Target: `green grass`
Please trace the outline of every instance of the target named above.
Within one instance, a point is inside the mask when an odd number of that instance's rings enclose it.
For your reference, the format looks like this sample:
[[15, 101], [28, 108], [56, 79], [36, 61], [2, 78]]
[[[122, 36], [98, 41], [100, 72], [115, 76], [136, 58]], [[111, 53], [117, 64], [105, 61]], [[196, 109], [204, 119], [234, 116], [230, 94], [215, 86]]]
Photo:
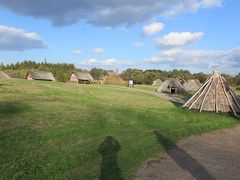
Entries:
[[210, 131], [221, 128], [231, 128], [238, 124], [239, 120], [227, 114], [218, 115], [214, 113], [201, 113], [184, 109], [158, 97], [152, 95], [112, 86], [88, 85], [77, 85], [73, 84], [20, 80], [0, 80], [0, 179], [96, 179], [107, 176], [111, 179], [117, 179], [115, 175], [123, 177], [125, 179], [132, 179], [135, 171], [146, 160], [155, 156], [164, 150], [164, 143], [160, 144], [156, 136], [156, 131], [160, 133], [173, 142], [177, 142], [179, 140], [192, 135]]
[[158, 89], [159, 86], [145, 85], [134, 85], [134, 88], [139, 89], [146, 90], [154, 92]]

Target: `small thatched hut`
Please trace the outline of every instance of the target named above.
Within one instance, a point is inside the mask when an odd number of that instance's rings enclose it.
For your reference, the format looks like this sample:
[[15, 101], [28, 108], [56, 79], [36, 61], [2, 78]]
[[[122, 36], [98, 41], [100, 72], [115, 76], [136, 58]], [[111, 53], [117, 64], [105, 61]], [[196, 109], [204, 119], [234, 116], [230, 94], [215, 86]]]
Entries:
[[0, 79], [9, 79], [10, 78], [5, 72], [1, 71], [0, 72]]
[[189, 109], [197, 109], [201, 112], [202, 111], [215, 111], [216, 113], [221, 112], [231, 112], [235, 115], [240, 112], [240, 100], [239, 96], [235, 94], [235, 93], [229, 86], [224, 78], [216, 71], [215, 70], [213, 74], [202, 86], [183, 107], [187, 107]]
[[183, 84], [183, 86], [186, 92], [187, 91], [193, 92], [198, 90], [202, 85], [199, 81], [198, 79], [192, 79], [188, 81]]
[[165, 92], [173, 94], [176, 93], [183, 93], [185, 92], [184, 88], [181, 84], [177, 79], [167, 79], [169, 80], [165, 80], [161, 86], [157, 89], [157, 92]]
[[90, 73], [84, 73], [76, 72], [72, 72], [72, 73], [69, 78], [69, 80], [71, 83], [84, 84], [90, 84], [92, 80], [93, 81], [94, 80]]
[[120, 85], [125, 84], [127, 83], [116, 73], [112, 72], [108, 72], [105, 76], [101, 77], [100, 82], [102, 84], [122, 84]]
[[52, 73], [50, 72], [38, 72], [28, 71], [25, 76], [25, 79], [30, 80], [38, 80], [51, 81], [55, 81], [55, 79]]
[[160, 86], [164, 83], [159, 79], [157, 79], [153, 81], [152, 85], [155, 86]]

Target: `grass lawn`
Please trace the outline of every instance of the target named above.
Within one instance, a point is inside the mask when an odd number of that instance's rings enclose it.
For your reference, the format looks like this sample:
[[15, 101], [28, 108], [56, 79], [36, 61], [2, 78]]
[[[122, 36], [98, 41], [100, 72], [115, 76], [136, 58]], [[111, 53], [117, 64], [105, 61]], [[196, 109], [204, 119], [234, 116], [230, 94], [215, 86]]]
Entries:
[[239, 122], [239, 120], [227, 114], [218, 115], [214, 113], [202, 113], [186, 110], [156, 96], [139, 92], [131, 91], [126, 88], [120, 88], [111, 86], [89, 85], [80, 85], [63, 83], [20, 80], [0, 80], [0, 179], [97, 179], [100, 177], [109, 177], [109, 179], [118, 179], [116, 176], [126, 179], [132, 179], [135, 171], [146, 160], [155, 156], [164, 150], [163, 144], [159, 143], [154, 132], [158, 131], [174, 143], [179, 140], [192, 135], [210, 131], [221, 128], [228, 128], [236, 126]]
[[134, 88], [138, 89], [147, 90], [155, 92], [158, 88], [159, 86], [145, 85], [134, 85]]

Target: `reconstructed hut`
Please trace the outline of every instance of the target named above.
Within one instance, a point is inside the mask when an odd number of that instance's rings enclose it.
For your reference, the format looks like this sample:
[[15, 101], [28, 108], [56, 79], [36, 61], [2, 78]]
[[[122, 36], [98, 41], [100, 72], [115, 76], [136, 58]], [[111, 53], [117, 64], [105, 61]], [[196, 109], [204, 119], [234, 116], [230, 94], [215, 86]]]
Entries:
[[55, 81], [55, 79], [52, 73], [50, 72], [38, 72], [28, 71], [25, 76], [25, 79], [30, 80], [38, 80], [51, 81]]
[[1, 71], [0, 72], [0, 79], [9, 79], [10, 78], [5, 72]]
[[108, 72], [105, 76], [101, 77], [100, 82], [102, 84], [126, 84], [126, 82], [116, 73], [112, 72]]
[[190, 100], [185, 103], [183, 107], [187, 107], [189, 109], [197, 109], [201, 112], [202, 111], [213, 111], [217, 113], [220, 112], [231, 112], [235, 115], [240, 112], [240, 99], [238, 95], [232, 90], [224, 78], [216, 71], [214, 71], [213, 75], [209, 78], [208, 79], [202, 86], [190, 99]]
[[157, 79], [153, 81], [152, 85], [155, 86], [160, 86], [164, 83], [159, 79]]
[[176, 93], [183, 93], [185, 92], [184, 88], [181, 84], [177, 79], [167, 79], [169, 80], [165, 80], [161, 86], [157, 89], [157, 92], [164, 92], [173, 94]]
[[93, 81], [94, 80], [90, 73], [82, 73], [78, 72], [74, 72], [70, 75], [69, 80], [71, 83], [84, 84], [90, 84], [92, 80]]
[[198, 90], [202, 85], [199, 81], [198, 79], [194, 79], [190, 80], [184, 83], [183, 86], [185, 90], [185, 91], [189, 91], [193, 92]]

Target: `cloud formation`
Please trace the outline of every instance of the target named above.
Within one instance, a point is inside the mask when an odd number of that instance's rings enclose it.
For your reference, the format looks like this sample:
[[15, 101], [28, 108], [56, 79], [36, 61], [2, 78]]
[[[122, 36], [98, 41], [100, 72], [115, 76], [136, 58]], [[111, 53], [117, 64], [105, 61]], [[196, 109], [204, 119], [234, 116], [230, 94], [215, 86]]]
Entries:
[[99, 54], [104, 52], [106, 51], [102, 48], [92, 48], [91, 52], [94, 53]]
[[72, 53], [73, 54], [78, 56], [83, 54], [83, 51], [79, 50], [73, 50]]
[[50, 20], [54, 26], [62, 26], [75, 23], [79, 21], [83, 21], [99, 26], [107, 26], [112, 27], [120, 25], [129, 25], [148, 20], [158, 16], [174, 16], [179, 14], [193, 12], [205, 8], [217, 7], [221, 6], [221, 0], [152, 0], [123, 0], [119, 1], [113, 0], [107, 0], [103, 1], [99, 0], [67, 0], [20, 0], [0, 0], [0, 6], [8, 9], [18, 14], [32, 17], [37, 18], [41, 18]]
[[160, 65], [161, 64], [168, 64], [172, 67], [176, 68], [177, 67], [190, 67], [201, 68], [218, 69], [223, 70], [221, 69], [236, 68], [240, 68], [240, 47], [239, 47], [227, 50], [206, 51], [208, 50], [193, 50], [173, 49], [161, 51], [158, 55], [146, 59], [147, 63]]
[[136, 42], [135, 41], [133, 45], [135, 45], [133, 46], [140, 48], [138, 47], [143, 47], [145, 44], [143, 42], [139, 42], [137, 41]]
[[128, 61], [128, 64], [126, 61], [120, 60], [113, 58], [111, 58], [103, 60], [98, 60], [94, 58], [89, 59], [85, 60], [84, 60], [80, 62], [80, 65], [83, 65], [93, 67], [114, 66], [120, 66], [131, 65]]
[[156, 23], [152, 23], [143, 27], [143, 31], [142, 29], [144, 35], [153, 35], [161, 31], [164, 27], [164, 26], [163, 24], [159, 22], [160, 23], [154, 22]]
[[190, 32], [171, 32], [156, 40], [157, 47], [158, 46], [166, 48], [170, 48], [184, 46], [191, 44], [199, 40], [205, 34], [201, 32], [192, 33]]
[[20, 51], [28, 49], [44, 48], [48, 48], [49, 46], [48, 44], [39, 37], [39, 35], [34, 32], [27, 32], [21, 29], [17, 29], [17, 28], [0, 25], [0, 50], [16, 51]]

